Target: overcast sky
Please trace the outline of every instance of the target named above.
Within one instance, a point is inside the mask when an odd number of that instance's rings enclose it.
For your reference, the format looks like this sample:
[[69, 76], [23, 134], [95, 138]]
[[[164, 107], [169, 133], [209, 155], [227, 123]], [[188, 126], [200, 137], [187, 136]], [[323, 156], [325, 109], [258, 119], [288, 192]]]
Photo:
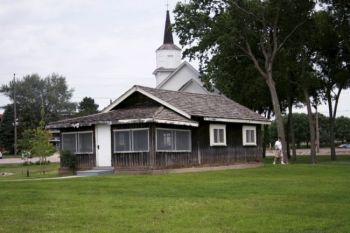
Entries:
[[[78, 102], [85, 96], [93, 97], [102, 110], [108, 104], [110, 99], [115, 99], [135, 84], [155, 87], [155, 79], [152, 73], [155, 68], [155, 50], [162, 44], [167, 0], [131, 0], [40, 0], [0, 0], [0, 28], [1, 32], [0, 43], [0, 84], [7, 84], [13, 77], [14, 72], [19, 79], [27, 74], [38, 73], [42, 78], [54, 72], [65, 76], [69, 87], [74, 89], [73, 101]], [[350, 116], [350, 93], [346, 92], [341, 98], [338, 115], [345, 115]], [[9, 103], [8, 99], [0, 94], [0, 106]], [[169, 0], [169, 9], [172, 10], [177, 0]], [[327, 115], [327, 109], [324, 105], [319, 111]]]

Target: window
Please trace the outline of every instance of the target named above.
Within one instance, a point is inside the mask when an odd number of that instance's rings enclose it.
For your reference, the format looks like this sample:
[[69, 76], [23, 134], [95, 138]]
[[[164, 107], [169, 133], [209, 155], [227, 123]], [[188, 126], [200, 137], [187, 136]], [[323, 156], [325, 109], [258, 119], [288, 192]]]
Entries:
[[209, 126], [210, 132], [210, 146], [226, 146], [226, 125], [218, 124], [210, 124], [210, 128]]
[[250, 146], [255, 146], [257, 145], [256, 138], [256, 126], [243, 126], [242, 129], [243, 145]]
[[149, 130], [147, 129], [124, 129], [120, 130], [115, 130], [114, 133], [114, 152], [120, 153], [123, 152], [145, 152], [149, 151]]
[[157, 129], [157, 150], [165, 151], [169, 151], [173, 150], [173, 132], [172, 130], [162, 129]]
[[67, 150], [73, 153], [76, 153], [76, 133], [62, 133], [62, 150]]
[[130, 132], [131, 131], [128, 130], [124, 131], [114, 131], [114, 151], [131, 151]]
[[62, 133], [62, 150], [67, 150], [73, 153], [78, 154], [92, 154], [93, 152], [93, 136], [92, 131], [83, 131], [81, 132], [74, 132]]
[[86, 132], [83, 133], [78, 133], [78, 148], [77, 152], [80, 153], [92, 153], [93, 149], [92, 143], [93, 145], [92, 138], [92, 133]]
[[191, 150], [191, 131], [189, 130], [167, 129], [156, 129], [156, 150], [159, 151], [164, 151], [185, 152], [190, 152]]

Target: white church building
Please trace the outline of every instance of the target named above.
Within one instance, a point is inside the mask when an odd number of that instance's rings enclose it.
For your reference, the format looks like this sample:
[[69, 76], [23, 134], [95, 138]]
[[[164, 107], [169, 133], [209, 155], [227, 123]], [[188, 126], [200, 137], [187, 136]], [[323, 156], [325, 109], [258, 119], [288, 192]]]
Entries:
[[169, 11], [167, 11], [165, 24], [163, 44], [156, 50], [156, 68], [153, 73], [156, 79], [156, 88], [160, 89], [178, 91], [203, 94], [213, 94], [206, 89], [203, 84], [199, 77], [200, 75], [198, 71], [189, 63], [185, 61], [182, 61], [182, 53], [180, 48], [174, 44], [171, 28], [170, 18]]

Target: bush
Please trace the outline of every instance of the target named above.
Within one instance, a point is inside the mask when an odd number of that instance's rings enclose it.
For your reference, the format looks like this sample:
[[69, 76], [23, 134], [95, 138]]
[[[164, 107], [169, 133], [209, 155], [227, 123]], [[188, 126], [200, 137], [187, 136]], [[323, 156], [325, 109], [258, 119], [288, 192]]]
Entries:
[[76, 156], [72, 153], [69, 151], [61, 151], [60, 154], [61, 167], [66, 167], [74, 171], [76, 170]]

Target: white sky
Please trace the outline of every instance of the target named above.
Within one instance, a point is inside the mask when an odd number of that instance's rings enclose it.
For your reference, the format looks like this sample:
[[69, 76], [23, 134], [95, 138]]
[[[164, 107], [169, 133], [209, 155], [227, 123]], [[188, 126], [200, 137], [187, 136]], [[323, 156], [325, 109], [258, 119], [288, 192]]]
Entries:
[[[135, 84], [155, 87], [155, 79], [152, 73], [156, 66], [155, 61], [155, 50], [162, 44], [167, 0], [135, 0], [129, 1], [123, 0], [0, 0], [0, 30], [3, 34], [0, 38], [0, 85], [9, 83], [15, 72], [18, 79], [27, 74], [37, 73], [44, 77], [54, 72], [65, 76], [69, 87], [74, 89], [73, 101], [78, 102], [85, 96], [93, 97], [101, 109], [108, 105], [110, 99], [115, 99]], [[338, 115], [350, 116], [350, 92], [348, 91], [342, 95], [339, 107]], [[0, 93], [0, 106], [9, 103], [8, 99]], [[328, 116], [327, 106], [319, 107], [320, 112]], [[175, 5], [176, 0], [169, 0], [169, 7], [171, 11]]]

